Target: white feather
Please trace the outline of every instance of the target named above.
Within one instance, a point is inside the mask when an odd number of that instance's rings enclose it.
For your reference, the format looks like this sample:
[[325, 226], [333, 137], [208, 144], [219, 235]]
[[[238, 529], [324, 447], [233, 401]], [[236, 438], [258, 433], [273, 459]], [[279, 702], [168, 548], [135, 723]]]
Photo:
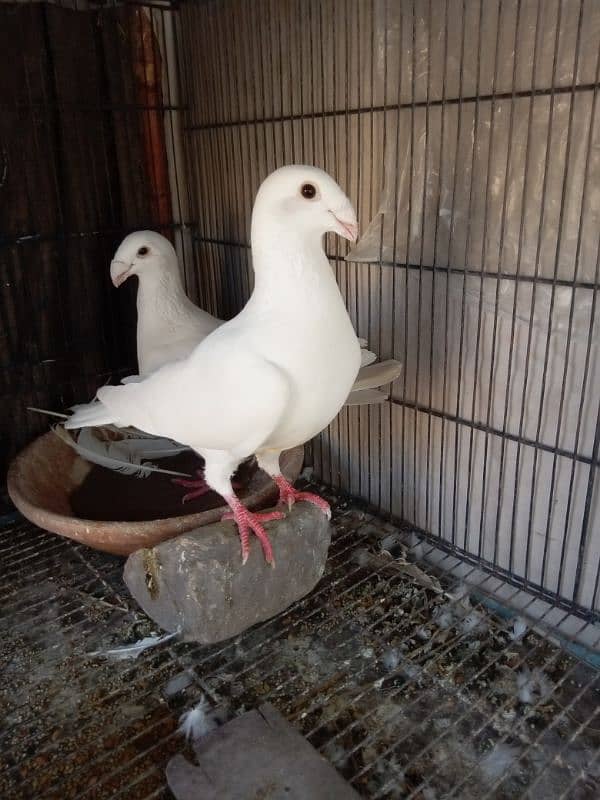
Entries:
[[391, 648], [383, 654], [381, 659], [384, 667], [388, 670], [392, 671], [396, 669], [399, 665], [401, 660], [401, 656], [400, 651], [396, 648]]
[[197, 704], [191, 709], [183, 713], [179, 719], [179, 723], [178, 732], [184, 736], [189, 741], [196, 741], [211, 731], [218, 727], [218, 723], [211, 711], [210, 703], [203, 696]]
[[157, 646], [173, 639], [181, 632], [179, 629], [171, 633], [160, 636], [154, 636], [146, 637], [130, 645], [126, 645], [121, 647], [103, 651], [95, 651], [88, 654], [91, 657], [103, 657], [112, 660], [124, 660], [135, 659], [146, 650]]
[[360, 369], [352, 389], [353, 392], [368, 389], [377, 388], [390, 383], [397, 379], [402, 372], [402, 364], [395, 360], [389, 360], [368, 366], [364, 366]]
[[484, 615], [475, 609], [472, 609], [468, 615], [463, 618], [460, 624], [460, 628], [462, 632], [467, 634], [473, 632], [479, 631], [480, 632], [487, 628], [487, 624], [485, 620]]
[[68, 415], [61, 413], [49, 410], [39, 408], [35, 407], [27, 407], [27, 410], [33, 412], [55, 417], [64, 420], [68, 419]]
[[534, 704], [550, 695], [553, 690], [553, 686], [541, 668], [536, 668], [530, 670], [526, 667], [516, 675], [517, 691], [517, 696], [520, 701], [525, 704]]
[[173, 447], [173, 443], [164, 439], [138, 439], [129, 438], [118, 441], [105, 441], [98, 439], [92, 428], [83, 428], [78, 435], [77, 440], [67, 433], [62, 426], [57, 426], [52, 429], [60, 439], [74, 449], [81, 457], [90, 462], [124, 474], [140, 478], [147, 477], [153, 472], [186, 477], [186, 473], [162, 469], [149, 462], [141, 461], [148, 451], [148, 443], [163, 442], [170, 446], [173, 452], [162, 453], [162, 457], [168, 454], [174, 455], [182, 450], [178, 447]]
[[523, 637], [526, 632], [528, 627], [526, 621], [521, 617], [517, 617], [514, 622], [512, 631], [509, 635], [513, 641], [518, 641]]
[[374, 363], [377, 359], [377, 355], [371, 351], [363, 348], [361, 351], [361, 367], [366, 367]]
[[350, 407], [378, 404], [387, 401], [389, 396], [388, 394], [372, 389], [364, 389], [366, 390], [354, 391], [351, 392], [345, 402], [344, 407]]
[[519, 748], [508, 744], [504, 742], [500, 742], [482, 758], [479, 763], [479, 767], [487, 779], [491, 782], [495, 781], [502, 775], [506, 775], [511, 769], [513, 764], [521, 752]]

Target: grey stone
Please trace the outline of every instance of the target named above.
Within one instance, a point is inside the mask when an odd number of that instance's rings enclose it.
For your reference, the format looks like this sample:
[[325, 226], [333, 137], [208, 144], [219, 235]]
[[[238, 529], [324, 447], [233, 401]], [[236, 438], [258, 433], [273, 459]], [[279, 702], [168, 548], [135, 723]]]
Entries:
[[309, 743], [272, 705], [268, 703], [234, 719], [197, 741], [194, 746], [198, 763], [196, 767], [180, 754], [169, 760], [166, 772], [168, 785], [177, 800], [219, 800], [284, 800], [359, 800], [359, 795]]
[[276, 567], [266, 564], [259, 540], [251, 535], [249, 560], [242, 566], [239, 534], [233, 522], [222, 522], [200, 528], [164, 542], [152, 548], [139, 550], [130, 555], [125, 565], [124, 580], [133, 596], [148, 615], [168, 632], [181, 628], [183, 639], [208, 644], [230, 638], [251, 626], [274, 616], [311, 591], [323, 574], [331, 535], [331, 527], [324, 514], [313, 505], [303, 502], [295, 505], [284, 519], [266, 523], [265, 527], [272, 544]]

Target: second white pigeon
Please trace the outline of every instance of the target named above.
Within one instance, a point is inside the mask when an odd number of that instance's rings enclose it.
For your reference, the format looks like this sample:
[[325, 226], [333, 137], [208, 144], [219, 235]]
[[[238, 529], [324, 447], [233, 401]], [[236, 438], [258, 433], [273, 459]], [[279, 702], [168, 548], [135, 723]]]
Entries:
[[[176, 251], [168, 239], [153, 231], [144, 230], [129, 234], [118, 247], [110, 266], [110, 276], [115, 287], [120, 287], [129, 277], [138, 276], [137, 305], [137, 350], [139, 375], [124, 379], [124, 383], [139, 381], [166, 364], [189, 356], [197, 344], [224, 322], [195, 305], [187, 296], [181, 278]], [[369, 351], [365, 340], [359, 340], [361, 347], [361, 365], [364, 369], [359, 375], [360, 386], [354, 387], [345, 405], [360, 405], [381, 402], [387, 398], [386, 394], [373, 390], [396, 379], [401, 369], [397, 361], [389, 361], [367, 368], [377, 357]]]

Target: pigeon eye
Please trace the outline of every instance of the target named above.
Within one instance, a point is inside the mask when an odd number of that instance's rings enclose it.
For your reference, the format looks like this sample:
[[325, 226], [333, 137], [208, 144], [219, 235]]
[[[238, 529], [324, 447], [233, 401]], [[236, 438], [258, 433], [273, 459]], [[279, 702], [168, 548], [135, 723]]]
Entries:
[[302, 196], [306, 199], [314, 199], [317, 193], [317, 189], [312, 183], [306, 183], [302, 185], [300, 192]]
[[149, 249], [147, 246], [143, 246], [139, 248], [136, 255], [142, 257], [147, 255], [149, 251]]

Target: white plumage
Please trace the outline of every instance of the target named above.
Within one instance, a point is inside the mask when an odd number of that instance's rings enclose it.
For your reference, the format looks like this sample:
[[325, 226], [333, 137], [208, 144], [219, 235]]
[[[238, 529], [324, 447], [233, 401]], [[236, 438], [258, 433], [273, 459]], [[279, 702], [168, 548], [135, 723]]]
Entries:
[[[187, 358], [200, 342], [224, 322], [196, 306], [187, 296], [181, 280], [176, 251], [166, 238], [153, 231], [138, 231], [127, 236], [117, 250], [110, 266], [110, 273], [113, 284], [118, 287], [134, 274], [138, 277], [137, 306], [137, 351], [139, 375], [124, 378], [123, 383], [137, 382], [168, 363]], [[390, 361], [368, 367], [377, 359], [376, 355], [367, 349], [367, 342], [361, 339], [361, 372], [351, 394], [346, 401], [346, 405], [362, 405], [382, 402], [387, 399], [387, 394], [372, 390], [396, 379], [401, 371], [398, 362]]]
[[[271, 548], [258, 515], [249, 513], [233, 494], [230, 477], [242, 460], [255, 453], [260, 466], [279, 483], [281, 499], [291, 504], [300, 495], [280, 476], [279, 452], [306, 442], [328, 425], [342, 407], [360, 370], [360, 347], [321, 242], [324, 233], [331, 230], [353, 241], [358, 231], [354, 209], [338, 185], [324, 171], [308, 166], [288, 166], [275, 171], [264, 181], [257, 195], [252, 217], [252, 251], [256, 285], [247, 306], [233, 319], [219, 326], [197, 346], [188, 358], [168, 364], [138, 383], [100, 388], [96, 402], [76, 412], [64, 426], [70, 428], [111, 424], [130, 426], [189, 445], [205, 459], [205, 482], [226, 499], [241, 532], [243, 559], [247, 558], [250, 529], [261, 539], [266, 558], [272, 560]], [[301, 496], [323, 506], [327, 504], [313, 496]]]
[[222, 322], [193, 304], [186, 294], [181, 279], [176, 252], [170, 242], [164, 237], [152, 231], [138, 231], [127, 236], [117, 250], [110, 266], [111, 279], [117, 288], [130, 276], [137, 275], [139, 280], [137, 295], [137, 350], [139, 374], [143, 378], [168, 363], [188, 356], [197, 344], [218, 327]]
[[192, 708], [181, 715], [179, 721], [178, 733], [182, 734], [188, 741], [196, 741], [218, 727], [218, 722], [211, 710], [211, 706], [206, 698], [202, 696], [199, 702]]

